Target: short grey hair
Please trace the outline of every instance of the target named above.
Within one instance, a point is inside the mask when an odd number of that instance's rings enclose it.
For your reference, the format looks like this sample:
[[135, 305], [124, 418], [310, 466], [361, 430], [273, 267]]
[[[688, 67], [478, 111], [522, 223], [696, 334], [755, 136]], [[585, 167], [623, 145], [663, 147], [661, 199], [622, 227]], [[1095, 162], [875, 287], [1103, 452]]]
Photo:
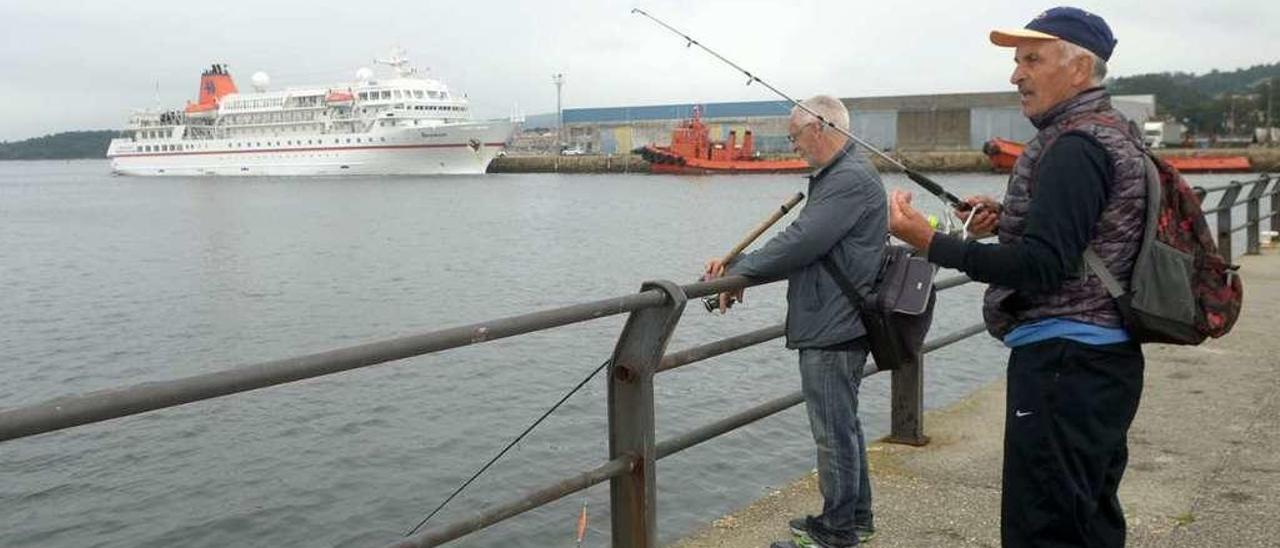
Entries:
[[[801, 102], [800, 105], [812, 111], [841, 130], [849, 131], [849, 111], [840, 100], [828, 95], [817, 95]], [[802, 125], [820, 121], [813, 115], [798, 106], [792, 109], [792, 115], [797, 117], [797, 123]]]
[[1064, 65], [1081, 56], [1088, 56], [1093, 60], [1091, 76], [1091, 83], [1095, 85], [1101, 85], [1107, 74], [1107, 62], [1094, 53], [1082, 47], [1064, 40], [1059, 40], [1062, 49], [1063, 57], [1061, 61]]

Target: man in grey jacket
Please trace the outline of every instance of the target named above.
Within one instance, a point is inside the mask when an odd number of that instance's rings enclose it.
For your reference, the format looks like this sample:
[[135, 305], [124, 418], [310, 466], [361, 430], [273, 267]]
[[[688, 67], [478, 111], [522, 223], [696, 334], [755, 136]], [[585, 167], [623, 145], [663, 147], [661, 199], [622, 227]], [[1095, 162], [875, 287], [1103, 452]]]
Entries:
[[[816, 117], [798, 108], [792, 111], [788, 133], [793, 146], [816, 170], [809, 180], [809, 201], [793, 222], [759, 249], [727, 266], [715, 258], [707, 263], [707, 279], [727, 274], [759, 278], [788, 277], [786, 347], [798, 350], [802, 389], [816, 446], [819, 482], [824, 501], [822, 514], [794, 519], [789, 523], [796, 540], [774, 546], [850, 546], [869, 539], [874, 532], [864, 438], [857, 413], [858, 391], [868, 350], [858, 313], [821, 262], [829, 256], [844, 276], [863, 293], [868, 291], [877, 273], [884, 250], [888, 226], [886, 195], [876, 170], [847, 137], [821, 123]], [[802, 104], [842, 129], [848, 129], [849, 113], [840, 101], [829, 96], [815, 96]], [[721, 295], [722, 310], [732, 304], [732, 295]]]

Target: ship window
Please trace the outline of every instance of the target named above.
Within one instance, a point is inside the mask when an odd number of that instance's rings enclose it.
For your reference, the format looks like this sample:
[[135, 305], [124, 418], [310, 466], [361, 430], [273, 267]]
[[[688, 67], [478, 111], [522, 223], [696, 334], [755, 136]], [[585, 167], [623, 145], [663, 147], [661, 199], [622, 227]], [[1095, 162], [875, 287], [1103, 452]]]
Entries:
[[402, 91], [397, 89], [393, 91], [393, 97], [397, 99], [399, 99], [403, 97], [402, 95]]
[[349, 138], [347, 138], [346, 141], [346, 143], [351, 143], [351, 139]]
[[423, 98], [423, 91], [421, 90], [413, 90], [413, 93], [414, 97], [419, 99]]
[[438, 98], [440, 94], [436, 91], [428, 91], [428, 96], [431, 98]]
[[385, 137], [381, 137], [383, 138], [380, 138], [381, 142], [386, 142], [386, 141]]
[[387, 90], [383, 90], [382, 92], [381, 90], [381, 99], [387, 100], [386, 99], [391, 99], [391, 92]]
[[366, 92], [359, 92], [358, 97], [359, 95], [359, 99], [363, 100], [367, 100], [368, 98], [368, 93]]

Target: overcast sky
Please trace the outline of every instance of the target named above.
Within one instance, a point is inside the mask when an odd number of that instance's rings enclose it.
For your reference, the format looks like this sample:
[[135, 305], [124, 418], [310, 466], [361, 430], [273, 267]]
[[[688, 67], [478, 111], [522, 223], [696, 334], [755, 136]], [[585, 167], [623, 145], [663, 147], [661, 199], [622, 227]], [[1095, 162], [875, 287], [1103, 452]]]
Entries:
[[[555, 110], [554, 72], [565, 73], [564, 107], [576, 107], [774, 99], [763, 87], [744, 87], [742, 77], [629, 9], [642, 7], [796, 96], [824, 93], [855, 96], [1009, 90], [1011, 51], [989, 45], [986, 33], [993, 27], [1020, 27], [1050, 4], [1021, 1], [860, 1], [649, 0], [531, 1], [498, 0], [245, 1], [190, 2], [169, 0], [77, 2], [58, 0], [0, 0], [0, 140], [20, 139], [58, 131], [122, 127], [131, 108], [153, 106], [157, 82], [163, 105], [177, 107], [195, 96], [200, 71], [212, 62], [225, 62], [244, 89], [253, 71], [267, 71], [274, 86], [324, 84], [350, 80], [355, 70], [399, 43], [416, 65], [470, 97], [479, 116], [506, 116], [516, 104], [527, 115]], [[1174, 0], [1161, 2], [1078, 2], [1107, 19], [1120, 42], [1110, 64], [1113, 76], [1164, 71], [1227, 70], [1280, 60], [1280, 2], [1273, 0]]]

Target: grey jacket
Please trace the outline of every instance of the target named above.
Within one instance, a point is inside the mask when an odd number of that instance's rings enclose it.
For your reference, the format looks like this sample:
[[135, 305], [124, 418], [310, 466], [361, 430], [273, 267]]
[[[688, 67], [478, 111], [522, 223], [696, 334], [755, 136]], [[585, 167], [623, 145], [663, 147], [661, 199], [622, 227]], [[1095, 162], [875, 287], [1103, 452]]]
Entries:
[[727, 274], [738, 274], [754, 278], [788, 278], [788, 306], [786, 334], [788, 348], [820, 348], [847, 342], [866, 334], [854, 308], [834, 280], [822, 267], [821, 259], [829, 253], [841, 270], [864, 295], [869, 290], [878, 271], [887, 238], [888, 223], [887, 198], [878, 173], [865, 156], [850, 143], [836, 160], [810, 178], [807, 203], [794, 221], [759, 249], [742, 257], [730, 266]]

